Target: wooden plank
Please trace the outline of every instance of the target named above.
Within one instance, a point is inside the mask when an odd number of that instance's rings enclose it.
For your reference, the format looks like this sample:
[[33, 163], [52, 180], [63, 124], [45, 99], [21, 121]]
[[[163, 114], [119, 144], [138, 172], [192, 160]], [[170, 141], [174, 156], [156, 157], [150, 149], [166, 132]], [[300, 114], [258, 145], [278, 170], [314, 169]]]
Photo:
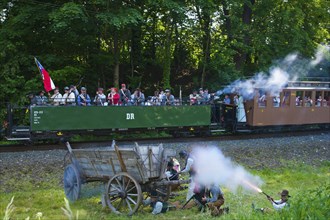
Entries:
[[114, 166], [112, 159], [113, 158], [109, 158], [109, 161], [111, 165], [112, 169], [114, 175], [117, 173]]
[[121, 152], [119, 150], [117, 145], [115, 145], [115, 149], [117, 156], [118, 160], [119, 160], [122, 171], [123, 172], [127, 172], [125, 164], [121, 156]]

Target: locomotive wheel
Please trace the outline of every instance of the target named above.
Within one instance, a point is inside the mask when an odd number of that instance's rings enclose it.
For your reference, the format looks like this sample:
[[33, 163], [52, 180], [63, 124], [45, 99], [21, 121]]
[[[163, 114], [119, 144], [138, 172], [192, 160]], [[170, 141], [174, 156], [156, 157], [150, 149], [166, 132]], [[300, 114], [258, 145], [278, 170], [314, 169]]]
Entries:
[[130, 175], [126, 173], [118, 173], [109, 180], [106, 190], [106, 197], [107, 203], [109, 207], [114, 213], [118, 214], [122, 214], [133, 215], [138, 209], [142, 201], [143, 196], [141, 188], [139, 183]]
[[75, 201], [79, 198], [81, 189], [81, 180], [80, 175], [77, 168], [72, 164], [69, 164], [66, 168], [64, 172], [64, 188], [65, 194], [68, 199], [73, 202]]

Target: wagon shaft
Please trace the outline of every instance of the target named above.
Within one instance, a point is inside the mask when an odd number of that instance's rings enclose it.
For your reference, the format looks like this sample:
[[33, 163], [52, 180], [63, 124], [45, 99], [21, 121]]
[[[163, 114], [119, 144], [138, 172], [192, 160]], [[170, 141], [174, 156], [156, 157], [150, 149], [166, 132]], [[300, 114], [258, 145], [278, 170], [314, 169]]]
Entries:
[[185, 184], [190, 183], [191, 180], [189, 179], [187, 180], [180, 180], [164, 181], [156, 182], [152, 183], [152, 185], [157, 187], [162, 186], [177, 185], [181, 184]]

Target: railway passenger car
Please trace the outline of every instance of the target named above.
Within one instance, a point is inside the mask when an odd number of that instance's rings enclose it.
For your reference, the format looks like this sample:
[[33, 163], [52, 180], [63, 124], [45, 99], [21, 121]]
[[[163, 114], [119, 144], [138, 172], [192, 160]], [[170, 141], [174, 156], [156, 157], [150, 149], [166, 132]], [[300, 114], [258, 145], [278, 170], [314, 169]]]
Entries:
[[256, 94], [252, 100], [246, 100], [245, 107], [247, 122], [248, 126], [255, 129], [270, 126], [293, 126], [316, 125], [323, 127], [329, 127], [330, 121], [330, 83], [326, 82], [303, 82], [289, 82], [287, 87], [283, 89], [278, 97], [267, 94], [264, 93], [262, 88], [256, 90]]

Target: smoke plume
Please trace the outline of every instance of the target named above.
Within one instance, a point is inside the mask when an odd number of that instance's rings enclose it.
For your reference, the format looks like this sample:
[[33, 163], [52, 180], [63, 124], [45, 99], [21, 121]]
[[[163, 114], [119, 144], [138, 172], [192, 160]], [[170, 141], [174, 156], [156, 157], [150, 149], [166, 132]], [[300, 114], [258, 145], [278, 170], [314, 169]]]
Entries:
[[330, 47], [326, 45], [319, 45], [316, 51], [313, 59], [307, 59], [300, 57], [298, 53], [293, 53], [288, 55], [282, 60], [278, 61], [271, 67], [269, 69], [267, 73], [263, 72], [257, 74], [253, 77], [249, 79], [243, 80], [237, 80], [228, 86], [223, 89], [216, 92], [215, 94], [219, 96], [223, 94], [238, 93], [243, 96], [245, 100], [253, 99], [256, 89], [262, 89], [262, 91], [271, 95], [272, 96], [278, 96], [282, 89], [287, 85], [289, 81], [295, 81], [299, 78], [308, 76], [311, 70], [315, 71], [317, 65], [324, 61], [326, 63], [330, 63]]
[[194, 169], [196, 172], [196, 176], [195, 181], [202, 185], [209, 186], [213, 184], [224, 186], [234, 192], [241, 186], [243, 189], [255, 191], [250, 185], [259, 186], [263, 183], [260, 177], [252, 175], [241, 166], [234, 164], [230, 159], [225, 157], [222, 153], [221, 150], [213, 146], [203, 147], [195, 147], [192, 152], [192, 156], [194, 159]]

